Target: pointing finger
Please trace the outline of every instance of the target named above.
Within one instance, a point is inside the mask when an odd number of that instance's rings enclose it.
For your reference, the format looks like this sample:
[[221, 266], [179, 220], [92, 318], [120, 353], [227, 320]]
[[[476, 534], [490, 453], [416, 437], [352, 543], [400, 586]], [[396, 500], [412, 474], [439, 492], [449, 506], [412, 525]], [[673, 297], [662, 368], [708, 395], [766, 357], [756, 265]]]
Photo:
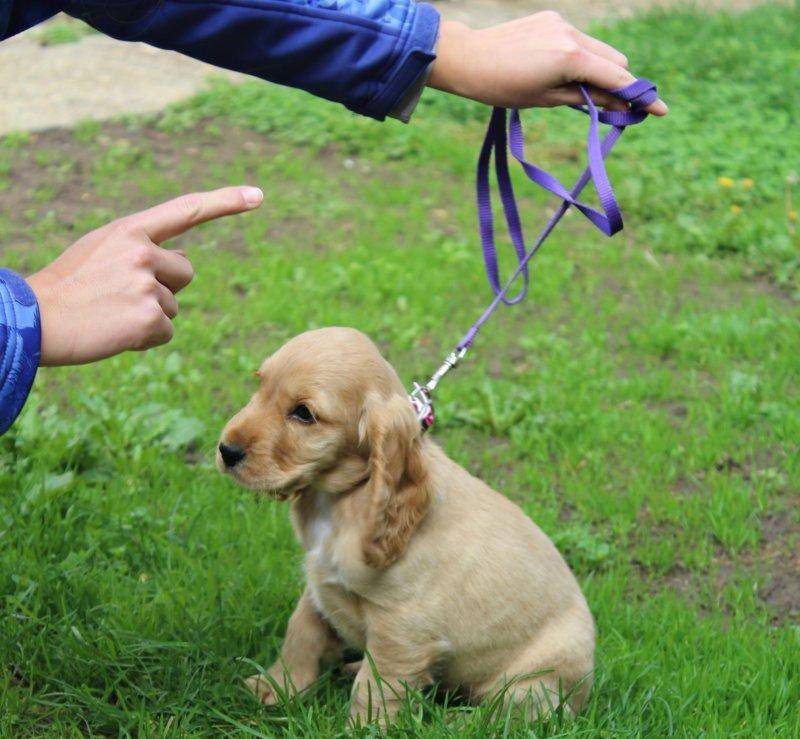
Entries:
[[148, 237], [157, 244], [179, 235], [200, 224], [220, 217], [248, 211], [258, 207], [263, 200], [263, 193], [259, 188], [246, 186], [221, 188], [217, 190], [187, 194], [156, 206], [129, 217], [129, 223], [142, 228]]

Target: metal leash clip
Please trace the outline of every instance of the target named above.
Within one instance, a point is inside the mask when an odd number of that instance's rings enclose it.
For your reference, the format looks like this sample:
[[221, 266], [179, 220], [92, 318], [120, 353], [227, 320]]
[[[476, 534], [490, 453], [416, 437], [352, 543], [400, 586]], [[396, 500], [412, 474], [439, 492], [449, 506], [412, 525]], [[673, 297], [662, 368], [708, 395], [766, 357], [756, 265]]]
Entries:
[[432, 397], [433, 392], [446, 373], [456, 366], [467, 353], [468, 347], [463, 346], [456, 349], [446, 357], [442, 364], [425, 385], [421, 385], [417, 382], [413, 382], [413, 388], [409, 396], [424, 433], [434, 424], [435, 416]]

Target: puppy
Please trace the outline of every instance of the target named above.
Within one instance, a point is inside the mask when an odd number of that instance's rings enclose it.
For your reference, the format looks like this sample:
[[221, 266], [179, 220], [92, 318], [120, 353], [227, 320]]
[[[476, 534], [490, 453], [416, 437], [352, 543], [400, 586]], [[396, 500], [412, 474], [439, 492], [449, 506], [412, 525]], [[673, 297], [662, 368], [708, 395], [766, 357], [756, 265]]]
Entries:
[[[503, 692], [504, 700], [522, 704], [533, 715], [545, 715], [562, 702], [566, 711], [578, 711], [585, 702], [591, 686], [595, 637], [592, 617], [573, 574], [550, 540], [517, 506], [451, 461], [422, 429], [397, 374], [365, 335], [348, 328], [327, 328], [300, 334], [262, 364], [258, 391], [223, 430], [217, 456], [218, 468], [243, 486], [281, 500], [291, 499], [291, 516], [296, 535], [305, 550], [306, 588], [291, 618], [279, 658], [268, 671], [272, 679], [291, 693], [304, 692], [318, 677], [321, 664], [340, 657], [345, 644], [371, 656], [358, 665], [352, 692], [351, 717], [392, 719], [408, 687], [421, 688], [435, 681], [463, 690], [474, 701]], [[249, 686], [265, 705], [277, 701], [271, 682], [257, 675], [248, 680]]]

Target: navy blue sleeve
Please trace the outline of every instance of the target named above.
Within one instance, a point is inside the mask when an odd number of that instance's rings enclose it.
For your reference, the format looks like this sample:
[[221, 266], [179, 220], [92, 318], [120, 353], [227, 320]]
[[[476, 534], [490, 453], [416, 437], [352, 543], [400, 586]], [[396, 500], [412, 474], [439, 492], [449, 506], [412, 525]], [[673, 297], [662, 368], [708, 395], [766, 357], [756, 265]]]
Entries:
[[106, 34], [122, 40], [141, 41], [162, 48], [174, 50], [218, 66], [304, 90], [343, 104], [355, 112], [383, 120], [432, 63], [440, 18], [434, 7], [409, 0], [111, 0], [61, 0], [62, 9]]
[[0, 40], [10, 37], [53, 16], [61, 10], [61, 0], [0, 0]]
[[27, 399], [39, 365], [41, 333], [38, 305], [33, 291], [22, 278], [10, 270], [0, 269], [0, 434], [4, 434], [17, 417]]

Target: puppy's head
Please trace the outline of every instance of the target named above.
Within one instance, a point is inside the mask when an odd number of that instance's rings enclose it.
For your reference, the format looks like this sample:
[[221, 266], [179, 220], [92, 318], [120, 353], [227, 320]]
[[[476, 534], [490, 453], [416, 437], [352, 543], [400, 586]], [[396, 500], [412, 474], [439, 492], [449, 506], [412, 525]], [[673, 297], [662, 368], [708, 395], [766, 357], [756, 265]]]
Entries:
[[228, 422], [222, 433], [217, 454], [217, 467], [245, 487], [282, 499], [312, 489], [343, 495], [364, 483], [369, 489], [369, 504], [363, 512], [365, 525], [364, 554], [367, 563], [378, 568], [390, 564], [403, 552], [413, 530], [425, 514], [429, 502], [420, 426], [398, 376], [369, 339], [358, 331], [342, 328], [329, 328], [306, 332], [294, 338], [264, 362], [258, 373], [260, 386], [247, 405]]

